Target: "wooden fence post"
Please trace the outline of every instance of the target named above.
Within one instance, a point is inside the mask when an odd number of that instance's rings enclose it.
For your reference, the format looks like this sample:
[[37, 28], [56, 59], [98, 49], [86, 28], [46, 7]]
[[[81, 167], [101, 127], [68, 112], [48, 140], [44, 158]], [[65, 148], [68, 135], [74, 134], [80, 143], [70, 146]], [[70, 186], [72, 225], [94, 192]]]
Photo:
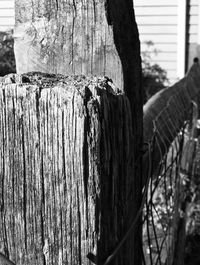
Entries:
[[[92, 260], [97, 259], [97, 264], [103, 264], [113, 252], [127, 231], [135, 213], [134, 204], [134, 188], [132, 175], [133, 165], [132, 138], [132, 127], [129, 101], [125, 95], [118, 92], [108, 78], [67, 77], [35, 73], [24, 75], [11, 75], [3, 78], [0, 87], [0, 218], [0, 247], [9, 258], [18, 265], [27, 264], [41, 265], [66, 264], [80, 265], [93, 264]], [[134, 257], [134, 246], [132, 242], [133, 230], [125, 243], [110, 264], [131, 265]]]
[[61, 0], [57, 1], [47, 0], [43, 1], [39, 0], [15, 0], [16, 19], [15, 36], [15, 55], [16, 59], [17, 73], [23, 73], [31, 71], [39, 71], [49, 73], [59, 73], [67, 75], [75, 74], [94, 75], [105, 75], [112, 79], [117, 86], [121, 88], [123, 87], [122, 67], [114, 44], [112, 28], [108, 26], [106, 17], [105, 6], [105, 1], [97, 0], [80, 1], [68, 0]]

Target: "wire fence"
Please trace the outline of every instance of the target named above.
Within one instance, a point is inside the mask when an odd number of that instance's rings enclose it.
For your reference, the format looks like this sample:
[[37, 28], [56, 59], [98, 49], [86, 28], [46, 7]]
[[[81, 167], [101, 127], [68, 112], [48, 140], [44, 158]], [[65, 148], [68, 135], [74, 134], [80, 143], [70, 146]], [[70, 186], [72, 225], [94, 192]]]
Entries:
[[[145, 203], [143, 211], [143, 265], [150, 265], [173, 264], [174, 260], [176, 257], [177, 246], [180, 242], [181, 239], [184, 245], [184, 240], [180, 238], [180, 228], [185, 231], [186, 223], [186, 213], [187, 201], [191, 201], [190, 178], [194, 162], [195, 148], [197, 140], [194, 132], [196, 129], [198, 113], [198, 108], [195, 102], [192, 102], [192, 107], [188, 110], [190, 114], [188, 120], [187, 119], [168, 149], [166, 146], [166, 151], [156, 170], [152, 170], [154, 167], [154, 158], [159, 148], [155, 148], [161, 143], [165, 143], [167, 139], [167, 134], [157, 129], [156, 124], [154, 124], [154, 133], [151, 144], [149, 155], [149, 160], [151, 164], [149, 168], [149, 180]], [[181, 236], [185, 236], [184, 231]]]
[[[193, 200], [191, 190], [191, 176], [194, 175], [194, 169], [200, 159], [200, 142], [198, 160], [196, 151], [197, 143], [194, 133], [197, 127], [198, 107], [196, 102], [199, 98], [199, 88], [200, 66], [196, 61], [185, 77], [168, 89], [163, 90], [154, 95], [145, 105], [143, 109], [144, 113], [143, 120], [144, 129], [143, 166], [143, 188], [140, 207], [132, 222], [130, 227], [111, 255], [106, 260], [105, 265], [110, 264], [128, 238], [132, 231], [134, 231], [140, 222], [140, 216], [142, 215], [143, 236], [142, 259], [144, 265], [159, 265], [163, 264], [168, 265], [180, 265], [184, 264], [186, 244], [186, 235], [185, 231], [188, 225], [187, 212], [188, 202]], [[200, 223], [200, 207], [197, 207], [199, 211], [199, 225]], [[199, 206], [200, 204], [200, 186], [199, 188]]]

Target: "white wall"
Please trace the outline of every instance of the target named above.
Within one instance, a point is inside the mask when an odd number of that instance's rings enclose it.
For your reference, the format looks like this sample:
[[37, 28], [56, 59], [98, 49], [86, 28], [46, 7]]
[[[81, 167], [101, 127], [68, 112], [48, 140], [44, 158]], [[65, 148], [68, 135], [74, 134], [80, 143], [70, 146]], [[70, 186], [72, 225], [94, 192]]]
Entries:
[[168, 77], [173, 84], [177, 79], [177, 54], [178, 32], [178, 0], [134, 0], [134, 5], [136, 17], [136, 20], [138, 24], [139, 34], [140, 32], [141, 48], [143, 52], [146, 46], [144, 41], [152, 41], [157, 51], [157, 54], [152, 53], [152, 63], [158, 63], [161, 67], [167, 71]]
[[188, 57], [187, 68], [188, 68], [192, 65], [194, 56], [195, 57], [199, 57], [200, 60], [200, 0], [189, 0], [188, 3], [187, 22], [188, 33], [187, 34], [187, 53]]
[[14, 17], [14, 0], [0, 0], [0, 31], [5, 31], [11, 29], [15, 28], [14, 27], [15, 18]]
[[198, 41], [198, 33], [199, 15], [199, 0], [189, 0], [188, 9], [187, 19], [189, 28], [188, 31], [188, 42], [191, 43], [197, 43]]

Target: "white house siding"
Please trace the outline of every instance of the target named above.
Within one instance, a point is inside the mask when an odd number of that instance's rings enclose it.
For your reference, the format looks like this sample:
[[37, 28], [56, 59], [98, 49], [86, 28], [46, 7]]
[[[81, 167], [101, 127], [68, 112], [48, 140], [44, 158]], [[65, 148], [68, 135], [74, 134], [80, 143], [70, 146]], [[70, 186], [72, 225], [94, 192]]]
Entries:
[[0, 31], [6, 31], [14, 28], [15, 19], [14, 12], [14, 0], [0, 0]]
[[153, 41], [157, 54], [152, 53], [152, 63], [156, 63], [166, 70], [171, 83], [175, 82], [177, 79], [177, 60], [178, 24], [178, 0], [167, 0], [169, 1], [161, 0], [134, 0], [135, 13], [139, 31], [140, 35], [141, 49], [143, 52], [146, 48], [145, 41]]
[[200, 14], [200, 0], [188, 0], [187, 15], [187, 59], [188, 57], [187, 64], [187, 68], [188, 68], [192, 65], [193, 59], [194, 57], [198, 57], [200, 58]]

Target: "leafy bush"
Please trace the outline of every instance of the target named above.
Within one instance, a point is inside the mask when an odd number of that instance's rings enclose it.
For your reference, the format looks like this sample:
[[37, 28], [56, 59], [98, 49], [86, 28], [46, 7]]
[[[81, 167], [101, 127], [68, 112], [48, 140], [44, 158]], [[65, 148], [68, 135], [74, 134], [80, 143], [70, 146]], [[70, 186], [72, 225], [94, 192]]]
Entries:
[[9, 73], [15, 73], [16, 71], [15, 61], [14, 52], [14, 41], [11, 30], [10, 32], [0, 32], [0, 76], [3, 76]]
[[152, 59], [152, 54], [157, 54], [158, 52], [159, 51], [154, 48], [154, 45], [152, 41], [145, 42], [146, 46], [146, 47], [145, 51], [141, 52], [142, 62], [142, 82], [144, 93], [144, 104], [151, 97], [160, 90], [164, 88], [165, 88], [168, 83], [167, 72], [163, 69], [157, 64], [153, 64], [151, 63]]

